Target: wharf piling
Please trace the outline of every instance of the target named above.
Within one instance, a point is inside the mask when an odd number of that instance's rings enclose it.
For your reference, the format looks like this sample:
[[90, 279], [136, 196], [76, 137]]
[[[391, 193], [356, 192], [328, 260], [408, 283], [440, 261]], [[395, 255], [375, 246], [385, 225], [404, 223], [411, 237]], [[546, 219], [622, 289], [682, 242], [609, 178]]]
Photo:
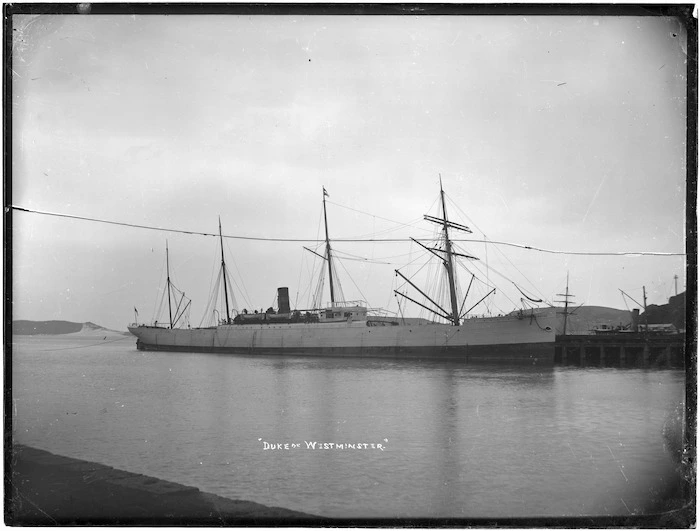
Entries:
[[654, 368], [658, 367], [679, 368], [684, 367], [685, 343], [685, 333], [656, 335], [640, 332], [635, 333], [586, 334], [578, 335], [560, 335], [556, 337], [554, 361], [555, 365], [564, 365], [586, 367], [624, 367]]

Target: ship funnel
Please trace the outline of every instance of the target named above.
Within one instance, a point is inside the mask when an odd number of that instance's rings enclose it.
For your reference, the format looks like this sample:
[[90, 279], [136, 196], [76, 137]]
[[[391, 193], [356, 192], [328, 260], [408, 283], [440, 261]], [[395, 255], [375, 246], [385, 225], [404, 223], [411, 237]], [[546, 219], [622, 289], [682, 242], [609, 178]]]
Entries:
[[631, 311], [632, 315], [631, 328], [633, 332], [638, 332], [639, 330], [639, 317], [640, 311], [636, 308]]
[[288, 287], [279, 287], [278, 290], [278, 314], [286, 314], [290, 313], [290, 308]]

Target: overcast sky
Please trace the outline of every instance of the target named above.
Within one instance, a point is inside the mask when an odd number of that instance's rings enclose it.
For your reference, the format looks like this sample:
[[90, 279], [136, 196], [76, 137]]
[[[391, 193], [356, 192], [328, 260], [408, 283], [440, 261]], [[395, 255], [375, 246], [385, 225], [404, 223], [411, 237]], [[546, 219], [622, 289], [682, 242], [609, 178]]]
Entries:
[[[221, 215], [224, 235], [313, 239], [322, 236], [322, 186], [327, 187], [331, 238], [425, 238], [435, 230], [422, 214], [436, 214], [440, 174], [448, 199], [448, 216], [475, 231], [453, 236], [514, 243], [558, 251], [681, 253], [685, 251], [686, 135], [686, 34], [677, 20], [659, 17], [385, 16], [42, 16], [14, 16], [13, 52], [12, 203], [24, 208], [135, 224], [214, 233]], [[140, 320], [151, 321], [162, 289], [166, 237], [169, 243], [172, 279], [192, 300], [191, 325], [200, 325], [219, 258], [216, 238], [117, 226], [14, 211], [13, 220], [13, 294], [15, 319], [89, 321], [123, 331], [138, 307]], [[521, 297], [510, 280], [532, 295], [560, 301], [568, 270], [575, 303], [626, 308], [620, 288], [641, 302], [643, 284], [651, 303], [661, 304], [685, 285], [685, 257], [623, 257], [552, 254], [492, 244], [461, 242], [460, 249], [482, 260], [465, 264], [498, 288], [486, 311], [512, 311]], [[301, 247], [315, 243], [226, 240], [227, 259], [236, 279], [238, 309], [274, 306], [277, 286], [289, 286], [293, 307], [306, 308], [319, 260]], [[334, 243], [341, 261], [337, 265], [346, 299], [366, 299], [370, 306], [396, 311], [396, 268], [412, 276], [427, 261], [416, 244], [404, 243]], [[483, 285], [469, 296], [475, 302], [488, 291]], [[471, 276], [460, 266], [462, 290]], [[406, 315], [419, 316], [419, 308], [408, 306]]]

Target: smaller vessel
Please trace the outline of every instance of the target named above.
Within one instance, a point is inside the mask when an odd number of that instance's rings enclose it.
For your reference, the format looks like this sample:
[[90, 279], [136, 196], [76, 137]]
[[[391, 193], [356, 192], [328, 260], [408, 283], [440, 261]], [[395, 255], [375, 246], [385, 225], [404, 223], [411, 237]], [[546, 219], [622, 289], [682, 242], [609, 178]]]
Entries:
[[[191, 304], [191, 300], [186, 297], [185, 293], [177, 288], [171, 281], [170, 272], [169, 249], [167, 239], [166, 242], [166, 287], [160, 302], [160, 309], [164, 304], [165, 299], [167, 296], [168, 322], [159, 322], [156, 320], [151, 326], [155, 328], [168, 329], [173, 329], [183, 324], [189, 314]], [[143, 324], [138, 324], [138, 311], [134, 307], [135, 315], [135, 321], [134, 326], [139, 327], [147, 326]], [[163, 311], [156, 312], [160, 315]]]
[[597, 335], [604, 335], [632, 333], [631, 325], [622, 326], [624, 325], [613, 326], [608, 324], [601, 324], [591, 329], [592, 332]]

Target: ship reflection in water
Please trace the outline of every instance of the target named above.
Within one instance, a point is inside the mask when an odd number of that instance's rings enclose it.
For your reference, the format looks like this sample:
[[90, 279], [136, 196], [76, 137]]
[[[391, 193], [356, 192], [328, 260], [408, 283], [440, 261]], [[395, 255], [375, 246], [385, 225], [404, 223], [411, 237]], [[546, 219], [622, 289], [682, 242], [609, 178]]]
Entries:
[[14, 344], [13, 385], [16, 413], [14, 434], [18, 443], [199, 487], [202, 491], [327, 516], [356, 517], [467, 517], [624, 515], [665, 510], [679, 486], [677, 455], [680, 433], [677, 411], [684, 398], [684, 372], [664, 370], [465, 365], [453, 362], [424, 362], [343, 358], [238, 356], [137, 351], [131, 341], [71, 350], [70, 339], [17, 337]]

